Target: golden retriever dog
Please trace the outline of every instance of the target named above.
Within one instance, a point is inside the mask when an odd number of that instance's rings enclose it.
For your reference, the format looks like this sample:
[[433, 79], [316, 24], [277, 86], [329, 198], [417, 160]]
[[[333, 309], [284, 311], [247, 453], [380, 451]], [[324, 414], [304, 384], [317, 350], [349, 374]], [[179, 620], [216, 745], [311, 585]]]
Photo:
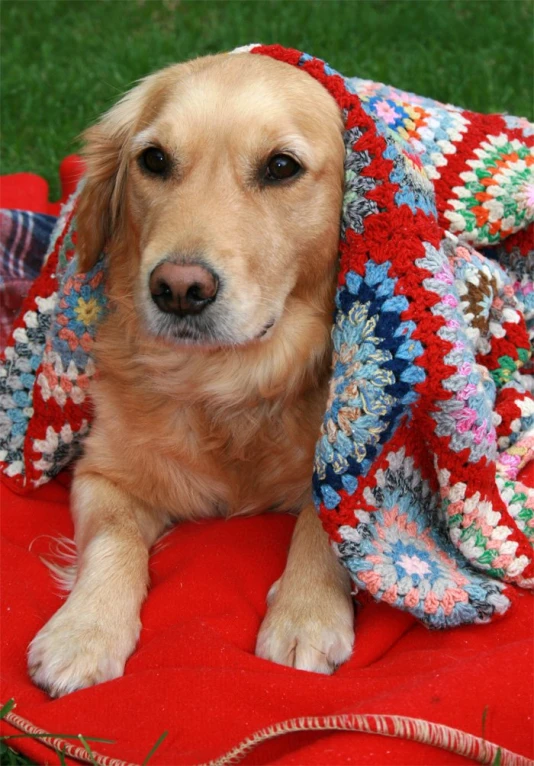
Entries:
[[241, 53], [203, 58], [169, 67], [144, 79], [85, 134], [87, 175], [77, 206], [79, 269], [88, 271], [105, 248], [111, 311], [99, 330], [94, 352], [99, 376], [94, 388], [95, 421], [76, 469], [71, 494], [78, 562], [69, 598], [31, 642], [28, 670], [36, 683], [55, 697], [120, 676], [140, 634], [140, 608], [147, 593], [149, 549], [172, 522], [273, 511], [299, 513], [285, 571], [269, 592], [267, 613], [258, 635], [256, 652], [260, 657], [300, 669], [328, 673], [350, 656], [354, 638], [349, 576], [336, 559], [313, 506], [311, 491], [314, 449], [327, 399], [331, 356], [331, 330], [343, 185], [343, 127], [340, 109], [326, 90], [305, 72], [264, 56]]

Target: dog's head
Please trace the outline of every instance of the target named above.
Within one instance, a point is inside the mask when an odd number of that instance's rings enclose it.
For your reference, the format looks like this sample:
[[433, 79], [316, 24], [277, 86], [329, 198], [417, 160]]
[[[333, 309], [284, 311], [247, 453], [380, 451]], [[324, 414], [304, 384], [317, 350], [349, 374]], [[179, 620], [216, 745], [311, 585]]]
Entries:
[[132, 300], [139, 330], [168, 341], [213, 346], [235, 345], [268, 338], [286, 314], [298, 309], [299, 300], [315, 304], [318, 311], [329, 310], [333, 287], [343, 186], [343, 159], [342, 120], [339, 108], [327, 91], [307, 73], [264, 56], [238, 54], [208, 57], [168, 68], [146, 78], [86, 132], [87, 177], [78, 204], [78, 247], [81, 270], [89, 270], [105, 247], [109, 257], [112, 291], [118, 299]]

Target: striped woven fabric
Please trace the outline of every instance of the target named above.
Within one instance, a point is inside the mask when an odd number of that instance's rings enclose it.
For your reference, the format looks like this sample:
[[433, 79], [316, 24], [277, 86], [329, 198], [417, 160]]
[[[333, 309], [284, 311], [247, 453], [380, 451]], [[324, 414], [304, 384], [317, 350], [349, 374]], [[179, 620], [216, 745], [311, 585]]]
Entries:
[[16, 210], [4, 210], [0, 211], [0, 347], [5, 346], [13, 322], [29, 292], [29, 288], [40, 272], [53, 228], [57, 220], [55, 216]]

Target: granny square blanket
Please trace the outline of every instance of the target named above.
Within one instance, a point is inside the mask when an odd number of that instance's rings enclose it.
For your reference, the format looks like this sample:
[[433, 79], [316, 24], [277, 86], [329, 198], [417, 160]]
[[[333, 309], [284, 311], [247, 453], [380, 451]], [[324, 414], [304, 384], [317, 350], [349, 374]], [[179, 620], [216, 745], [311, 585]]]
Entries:
[[[351, 574], [355, 588], [415, 615], [427, 625], [436, 628], [487, 621], [508, 611], [517, 587], [534, 588], [534, 492], [520, 477], [534, 457], [534, 372], [531, 361], [534, 326], [534, 127], [524, 119], [503, 115], [481, 115], [365, 80], [343, 77], [318, 58], [279, 46], [248, 46], [251, 55], [267, 55], [303, 69], [324, 85], [336, 100], [345, 118], [345, 192], [340, 228], [339, 278], [332, 335], [334, 348], [329, 397], [316, 452], [313, 485], [316, 506], [336, 552]], [[92, 418], [88, 385], [95, 372], [90, 353], [100, 319], [109, 309], [105, 291], [105, 254], [87, 275], [77, 272], [75, 197], [59, 219], [48, 258], [9, 339], [0, 373], [0, 451], [5, 481], [22, 492], [46, 482], [76, 456]]]

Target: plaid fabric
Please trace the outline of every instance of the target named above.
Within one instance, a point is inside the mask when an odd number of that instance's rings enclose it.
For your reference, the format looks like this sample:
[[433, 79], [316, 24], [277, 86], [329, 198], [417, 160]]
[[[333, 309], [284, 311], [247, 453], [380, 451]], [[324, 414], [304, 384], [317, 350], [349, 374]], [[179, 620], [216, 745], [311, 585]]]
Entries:
[[26, 297], [31, 285], [40, 272], [50, 239], [51, 234], [57, 219], [55, 216], [15, 210], [0, 210], [0, 346], [5, 347], [12, 324]]

